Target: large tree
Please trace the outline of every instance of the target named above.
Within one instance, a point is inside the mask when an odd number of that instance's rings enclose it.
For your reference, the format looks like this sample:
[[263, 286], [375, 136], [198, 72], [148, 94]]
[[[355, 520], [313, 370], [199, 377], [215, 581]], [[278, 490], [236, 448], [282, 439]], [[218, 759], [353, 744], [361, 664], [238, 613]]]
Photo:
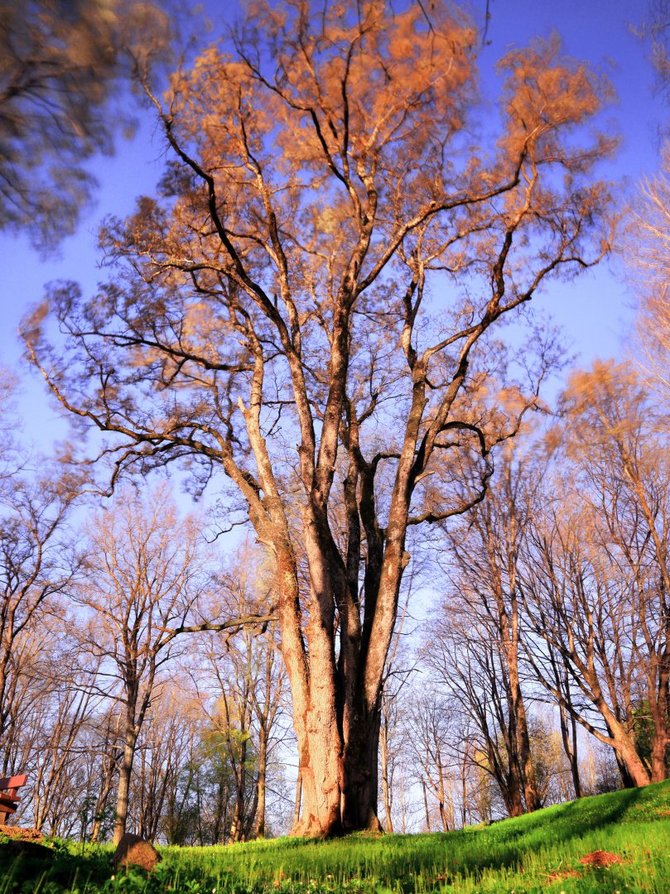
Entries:
[[[410, 529], [463, 512], [485, 495], [494, 445], [514, 433], [535, 392], [547, 356], [524, 345], [524, 363], [517, 366], [492, 334], [528, 302], [546, 279], [593, 264], [604, 250], [598, 234], [607, 191], [593, 179], [592, 167], [612, 143], [580, 132], [601, 106], [603, 85], [582, 66], [561, 57], [556, 41], [511, 52], [500, 64], [506, 78], [498, 115], [477, 121], [474, 32], [461, 13], [436, 2], [428, 24], [417, 3], [396, 12], [383, 0], [315, 4], [302, 0], [277, 5], [259, 0], [225, 46], [205, 48], [189, 70], [176, 71], [165, 94], [143, 82], [172, 152], [159, 198], [141, 198], [131, 219], [109, 223], [101, 236], [114, 276], [88, 301], [72, 283], [58, 286], [26, 325], [29, 350], [60, 402], [83, 421], [113, 435], [102, 451], [114, 461], [113, 477], [185, 459], [203, 484], [218, 469], [228, 477], [233, 500], [274, 559], [282, 651], [291, 687], [302, 784], [302, 811], [295, 832], [320, 835], [377, 825], [377, 748], [384, 667], [394, 627]], [[49, 307], [67, 337], [50, 352], [41, 323]], [[488, 150], [471, 136], [479, 129]]]

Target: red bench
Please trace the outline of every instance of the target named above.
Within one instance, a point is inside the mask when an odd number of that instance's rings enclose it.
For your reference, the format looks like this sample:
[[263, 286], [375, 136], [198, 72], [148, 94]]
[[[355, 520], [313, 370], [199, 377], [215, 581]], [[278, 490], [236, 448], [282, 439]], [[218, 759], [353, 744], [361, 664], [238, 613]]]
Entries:
[[4, 824], [10, 814], [16, 811], [19, 798], [17, 791], [27, 782], [27, 775], [19, 775], [10, 777], [0, 777], [0, 823]]

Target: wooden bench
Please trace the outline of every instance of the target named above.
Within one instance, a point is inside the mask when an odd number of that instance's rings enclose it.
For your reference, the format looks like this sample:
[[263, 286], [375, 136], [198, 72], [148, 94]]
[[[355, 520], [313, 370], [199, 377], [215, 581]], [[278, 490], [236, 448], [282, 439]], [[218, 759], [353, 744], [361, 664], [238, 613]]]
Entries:
[[4, 824], [10, 814], [16, 811], [19, 798], [17, 791], [27, 782], [27, 775], [18, 775], [10, 777], [0, 777], [0, 823]]

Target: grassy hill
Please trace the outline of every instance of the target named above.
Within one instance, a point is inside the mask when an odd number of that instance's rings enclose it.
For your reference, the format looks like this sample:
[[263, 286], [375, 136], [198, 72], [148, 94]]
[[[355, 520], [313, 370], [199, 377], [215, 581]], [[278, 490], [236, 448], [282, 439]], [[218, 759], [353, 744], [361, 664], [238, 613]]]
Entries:
[[400, 894], [407, 892], [441, 892], [445, 894], [563, 892], [622, 894], [626, 892], [670, 893], [670, 781], [645, 788], [594, 797], [553, 807], [520, 818], [446, 834], [370, 837], [361, 835], [325, 842], [284, 839], [223, 847], [195, 848], [161, 848], [163, 861], [150, 878], [140, 871], [112, 875], [109, 847], [60, 846], [58, 856], [48, 868], [37, 861], [10, 857], [0, 844], [0, 894], [34, 894], [97, 894], [103, 892], [210, 894]]

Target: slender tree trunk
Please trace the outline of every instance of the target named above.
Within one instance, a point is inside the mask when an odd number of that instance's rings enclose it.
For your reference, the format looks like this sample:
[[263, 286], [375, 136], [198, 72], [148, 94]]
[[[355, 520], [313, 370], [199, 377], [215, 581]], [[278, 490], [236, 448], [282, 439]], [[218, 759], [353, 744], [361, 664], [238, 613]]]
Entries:
[[246, 742], [242, 742], [238, 756], [239, 764], [235, 777], [235, 802], [233, 815], [230, 832], [230, 837], [233, 842], [237, 842], [245, 840], [246, 787], [247, 771], [247, 747]]
[[438, 801], [439, 813], [443, 831], [447, 833], [450, 829], [449, 817], [446, 807], [446, 796], [443, 773], [443, 769], [440, 765], [438, 768], [439, 775], [438, 792]]
[[526, 811], [531, 812], [539, 809], [543, 806], [537, 789], [536, 775], [531, 753], [530, 738], [524, 702], [520, 687], [518, 687], [515, 702], [517, 729], [517, 737], [518, 759]]
[[266, 792], [267, 768], [267, 729], [261, 725], [259, 736], [258, 759], [258, 765], [256, 785], [256, 806], [253, 833], [253, 838], [261, 838], [265, 836]]
[[115, 763], [112, 758], [105, 756], [106, 765], [98, 795], [96, 800], [94, 816], [90, 838], [91, 843], [95, 843], [99, 842], [104, 814], [113, 786], [113, 778]]
[[422, 787], [425, 816], [426, 831], [429, 832], [431, 831], [430, 815], [428, 803], [427, 792], [427, 787], [425, 782], [426, 781], [422, 779], [421, 783]]
[[113, 837], [113, 844], [117, 846], [126, 831], [129, 801], [130, 784], [136, 744], [136, 736], [133, 730], [128, 730], [126, 734], [121, 763], [119, 770], [115, 823]]
[[302, 796], [302, 774], [299, 768], [296, 784], [293, 818], [292, 828], [297, 828], [301, 818]]
[[578, 753], [577, 730], [577, 723], [574, 716], [570, 715], [563, 705], [559, 702], [559, 711], [561, 738], [564, 752], [568, 760], [570, 768], [575, 798], [580, 799], [583, 795], [583, 791], [579, 768]]
[[380, 729], [380, 763], [382, 787], [382, 794], [384, 802], [385, 820], [386, 832], [393, 834], [394, 830], [392, 816], [392, 803], [391, 776], [389, 749], [389, 738], [388, 727], [385, 722]]

